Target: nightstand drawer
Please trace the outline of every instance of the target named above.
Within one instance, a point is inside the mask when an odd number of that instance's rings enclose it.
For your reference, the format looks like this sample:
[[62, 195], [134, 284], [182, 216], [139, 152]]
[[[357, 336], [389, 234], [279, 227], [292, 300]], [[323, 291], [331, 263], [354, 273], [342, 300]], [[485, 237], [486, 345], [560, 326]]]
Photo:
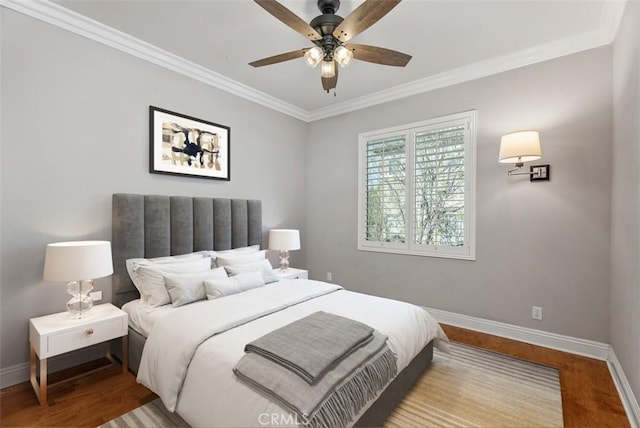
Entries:
[[118, 318], [103, 322], [84, 326], [62, 333], [50, 335], [47, 339], [47, 355], [52, 356], [56, 355], [110, 340], [127, 334], [126, 318]]
[[275, 268], [274, 272], [276, 276], [283, 280], [302, 279], [308, 279], [308, 272], [307, 270], [292, 268], [290, 268], [284, 271]]
[[307, 277], [307, 273], [303, 273], [299, 274], [296, 274], [292, 276], [286, 277], [289, 279], [308, 279]]

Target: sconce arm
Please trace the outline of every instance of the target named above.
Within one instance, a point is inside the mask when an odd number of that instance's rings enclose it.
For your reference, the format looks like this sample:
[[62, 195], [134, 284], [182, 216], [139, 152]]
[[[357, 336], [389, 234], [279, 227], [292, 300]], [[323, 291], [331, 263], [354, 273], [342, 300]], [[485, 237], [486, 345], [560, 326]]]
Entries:
[[517, 175], [529, 175], [529, 176], [534, 174], [534, 172], [526, 172], [514, 173], [514, 171], [517, 171], [521, 169], [524, 165], [524, 163], [520, 162], [519, 162], [515, 164], [515, 168], [513, 168], [508, 170], [508, 176]]

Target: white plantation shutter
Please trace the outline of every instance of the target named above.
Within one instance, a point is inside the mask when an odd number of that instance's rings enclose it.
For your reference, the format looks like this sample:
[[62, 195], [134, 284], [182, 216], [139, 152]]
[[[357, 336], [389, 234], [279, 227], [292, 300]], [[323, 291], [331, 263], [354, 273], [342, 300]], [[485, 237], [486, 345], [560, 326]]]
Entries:
[[475, 112], [467, 112], [396, 128], [361, 134], [359, 144], [359, 229], [358, 248], [362, 250], [390, 252], [469, 259], [475, 259], [475, 182]]
[[366, 145], [366, 203], [367, 207], [365, 216], [366, 226], [366, 240], [373, 242], [377, 242], [383, 246], [383, 242], [404, 243], [406, 239], [405, 215], [406, 195], [406, 139], [403, 135], [368, 141]]
[[450, 246], [464, 246], [465, 164], [465, 123], [453, 126], [415, 133], [414, 172], [415, 177], [414, 196], [414, 225], [413, 243], [420, 244]]

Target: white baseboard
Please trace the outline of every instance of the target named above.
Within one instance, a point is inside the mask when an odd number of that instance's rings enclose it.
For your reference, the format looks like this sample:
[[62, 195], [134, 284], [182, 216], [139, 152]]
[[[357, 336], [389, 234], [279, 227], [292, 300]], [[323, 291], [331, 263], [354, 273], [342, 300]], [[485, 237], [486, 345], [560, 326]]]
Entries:
[[640, 407], [617, 357], [612, 347], [610, 349], [607, 363], [614, 382], [619, 394], [632, 428], [640, 428]]
[[426, 308], [431, 315], [440, 323], [451, 325], [523, 342], [596, 359], [606, 361], [615, 385], [632, 428], [640, 428], [640, 407], [613, 349], [609, 344], [557, 334], [479, 318], [431, 308]]
[[30, 372], [30, 363], [27, 362], [14, 365], [0, 370], [0, 389], [15, 385], [29, 380]]
[[[104, 357], [104, 348], [101, 344], [90, 347], [51, 358], [47, 361], [49, 374], [90, 361]], [[24, 362], [15, 365], [0, 369], [0, 389], [26, 382], [30, 379], [30, 362]]]
[[609, 354], [609, 344], [583, 339], [538, 330], [495, 321], [487, 320], [471, 316], [463, 315], [432, 308], [426, 308], [431, 315], [439, 322], [450, 325], [469, 329], [506, 338], [570, 353], [606, 361]]

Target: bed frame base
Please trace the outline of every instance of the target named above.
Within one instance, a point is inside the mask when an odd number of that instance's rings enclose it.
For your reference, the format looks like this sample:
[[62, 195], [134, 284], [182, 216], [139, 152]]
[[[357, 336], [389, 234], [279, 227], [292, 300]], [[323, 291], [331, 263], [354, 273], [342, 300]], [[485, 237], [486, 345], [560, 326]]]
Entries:
[[[374, 403], [360, 418], [354, 425], [354, 427], [370, 427], [383, 426], [387, 418], [418, 380], [431, 363], [433, 356], [433, 341], [430, 341], [422, 350], [398, 375], [387, 387]], [[129, 370], [136, 374], [138, 371], [146, 338], [134, 329], [129, 328], [129, 347], [128, 356]], [[112, 353], [121, 361], [121, 355], [119, 351], [122, 347], [114, 340], [112, 343]], [[166, 411], [167, 415], [177, 416]]]

